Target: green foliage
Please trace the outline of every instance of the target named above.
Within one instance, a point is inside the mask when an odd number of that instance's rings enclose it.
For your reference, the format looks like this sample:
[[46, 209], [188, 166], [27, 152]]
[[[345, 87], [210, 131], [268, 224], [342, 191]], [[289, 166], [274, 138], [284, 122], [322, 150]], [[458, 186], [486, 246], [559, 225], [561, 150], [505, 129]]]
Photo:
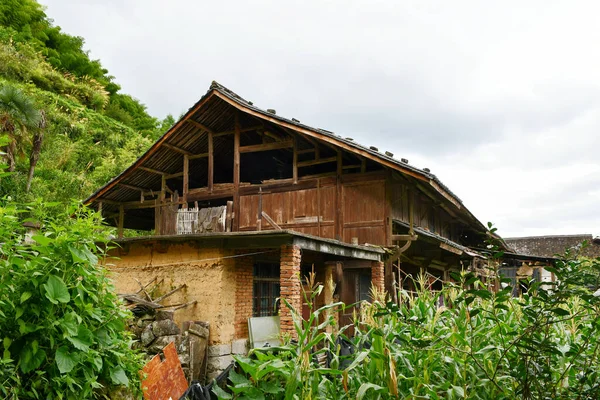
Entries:
[[0, 196], [9, 195], [14, 199], [25, 202], [41, 197], [49, 201], [67, 202], [73, 198], [83, 199], [118, 174], [145, 151], [174, 121], [169, 116], [162, 122], [147, 114], [146, 107], [133, 97], [119, 92], [120, 87], [97, 60], [90, 60], [82, 38], [66, 34], [47, 17], [42, 6], [34, 0], [8, 0], [0, 2], [0, 86], [10, 85], [30, 99], [37, 109], [45, 112], [47, 122], [39, 159], [31, 185], [31, 191], [27, 191], [28, 164], [22, 155], [31, 154], [32, 140], [23, 140], [16, 162], [14, 174], [2, 180], [0, 187]]
[[[509, 279], [501, 279], [502, 289], [496, 293], [489, 291], [485, 283], [471, 273], [454, 274], [455, 283], [446, 285], [441, 292], [432, 292], [428, 276], [417, 277], [418, 293], [399, 292], [399, 303], [386, 302], [381, 294], [373, 292], [373, 304], [362, 304], [360, 316], [355, 319], [355, 335], [351, 340], [356, 351], [349, 359], [343, 359], [331, 336], [321, 330], [331, 322], [327, 307], [313, 311], [306, 322], [294, 311], [298, 343], [289, 343], [279, 348], [254, 351], [250, 358], [237, 358], [239, 369], [231, 378], [227, 388], [214, 388], [219, 398], [311, 399], [324, 398], [349, 399], [392, 399], [396, 398], [433, 399], [595, 399], [600, 397], [600, 366], [597, 362], [600, 348], [600, 293], [597, 285], [600, 274], [600, 259], [592, 260], [570, 260], [558, 263], [555, 268], [549, 268], [557, 277], [557, 283], [530, 282], [529, 291], [519, 298], [513, 298]], [[328, 369], [318, 368], [312, 354], [331, 351], [331, 363]], [[493, 255], [490, 260], [490, 269], [496, 265]], [[440, 296], [447, 306], [438, 307]], [[489, 252], [498, 256], [500, 252], [493, 248]], [[321, 290], [321, 286], [314, 286], [312, 292]]]
[[[1, 200], [0, 205], [0, 333], [2, 356], [0, 363], [0, 392], [3, 398], [38, 399], [69, 399], [100, 398], [113, 388], [124, 385], [139, 396], [140, 380], [138, 373], [142, 366], [142, 357], [130, 348], [132, 337], [125, 329], [130, 313], [122, 308], [104, 268], [98, 265], [108, 246], [108, 233], [100, 224], [99, 215], [76, 204], [66, 207], [38, 202], [23, 208], [8, 200]], [[42, 222], [41, 231], [29, 236], [23, 224], [23, 216], [30, 216], [24, 220]], [[61, 208], [60, 212], [47, 208]]]

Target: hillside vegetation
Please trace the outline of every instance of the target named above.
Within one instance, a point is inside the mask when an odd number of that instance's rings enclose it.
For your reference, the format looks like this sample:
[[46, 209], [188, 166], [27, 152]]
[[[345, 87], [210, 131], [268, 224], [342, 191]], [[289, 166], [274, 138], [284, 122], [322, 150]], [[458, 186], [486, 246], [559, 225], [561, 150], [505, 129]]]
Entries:
[[149, 115], [144, 105], [131, 96], [120, 92], [120, 87], [98, 60], [92, 60], [83, 48], [84, 39], [66, 34], [47, 17], [42, 6], [33, 0], [3, 0], [0, 4], [0, 88], [10, 85], [17, 88], [32, 100], [36, 107], [46, 115], [42, 147], [30, 191], [25, 191], [33, 136], [29, 131], [18, 136], [15, 173], [0, 180], [0, 196], [8, 195], [17, 200], [26, 201], [40, 197], [47, 201], [65, 202], [70, 199], [83, 199], [124, 169], [155, 141], [174, 121], [170, 116], [161, 121]]

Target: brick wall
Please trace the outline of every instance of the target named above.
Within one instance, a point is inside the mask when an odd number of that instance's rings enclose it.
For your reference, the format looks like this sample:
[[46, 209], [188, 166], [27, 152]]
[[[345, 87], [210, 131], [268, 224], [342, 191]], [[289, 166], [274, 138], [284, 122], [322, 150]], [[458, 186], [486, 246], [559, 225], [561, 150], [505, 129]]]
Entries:
[[[282, 245], [280, 252], [280, 291], [281, 297], [286, 299], [299, 314], [302, 311], [300, 272], [301, 268], [301, 250], [298, 246], [288, 245]], [[280, 307], [280, 325], [281, 333], [290, 333], [292, 337], [296, 337], [292, 315], [288, 307], [282, 303]]]
[[371, 264], [371, 275], [372, 285], [376, 287], [381, 291], [385, 290], [384, 269], [384, 263], [379, 261], [373, 261]]
[[248, 318], [252, 317], [253, 311], [253, 266], [254, 262], [252, 257], [241, 257], [236, 259], [235, 270], [236, 277], [235, 304], [235, 338], [249, 338], [248, 327]]

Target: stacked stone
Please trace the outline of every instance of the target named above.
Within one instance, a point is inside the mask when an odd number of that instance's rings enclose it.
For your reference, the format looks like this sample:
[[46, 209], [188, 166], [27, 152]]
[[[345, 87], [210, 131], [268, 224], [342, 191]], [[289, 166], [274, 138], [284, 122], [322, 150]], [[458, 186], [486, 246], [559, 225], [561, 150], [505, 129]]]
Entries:
[[133, 321], [129, 328], [139, 340], [133, 345], [147, 354], [149, 360], [156, 355], [161, 353], [164, 347], [172, 341], [175, 345], [179, 359], [187, 379], [189, 381], [198, 379], [201, 375], [204, 356], [199, 345], [191, 346], [191, 344], [197, 343], [200, 337], [208, 340], [209, 328], [208, 323], [198, 322], [191, 323], [189, 322], [184, 323], [184, 331], [173, 321], [174, 311], [168, 310], [159, 310], [154, 315], [146, 314]]
[[[300, 274], [301, 268], [301, 251], [300, 247], [292, 245], [281, 245], [280, 276], [280, 292], [281, 298], [286, 300], [298, 313], [302, 313], [301, 288]], [[281, 333], [291, 335], [292, 338], [298, 338], [293, 323], [293, 317], [290, 309], [282, 303], [280, 306], [280, 327]]]
[[372, 285], [382, 292], [385, 288], [384, 271], [384, 262], [374, 261], [371, 264], [371, 275]]

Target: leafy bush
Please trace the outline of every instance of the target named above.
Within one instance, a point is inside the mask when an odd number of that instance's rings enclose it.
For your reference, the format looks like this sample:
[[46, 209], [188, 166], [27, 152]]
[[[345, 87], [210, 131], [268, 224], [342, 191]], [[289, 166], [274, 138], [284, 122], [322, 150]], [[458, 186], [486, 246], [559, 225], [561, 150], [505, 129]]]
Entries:
[[[11, 201], [1, 200], [0, 205], [0, 339], [3, 353], [0, 365], [0, 393], [6, 398], [37, 399], [72, 399], [97, 398], [116, 387], [126, 386], [139, 395], [140, 382], [138, 373], [142, 365], [142, 357], [131, 349], [131, 336], [125, 329], [125, 322], [130, 316], [129, 312], [120, 307], [120, 301], [114, 293], [106, 272], [97, 262], [103, 256], [107, 245], [107, 232], [100, 224], [99, 215], [76, 204], [50, 212], [46, 207], [58, 207], [35, 202], [22, 210]], [[23, 225], [22, 215], [30, 215], [29, 221], [40, 221], [43, 227], [31, 237]]]
[[[250, 358], [237, 358], [239, 370], [231, 375], [227, 390], [214, 389], [220, 398], [308, 399], [312, 398], [361, 399], [424, 398], [435, 399], [593, 399], [600, 398], [600, 366], [597, 362], [600, 348], [600, 292], [595, 292], [600, 274], [600, 259], [584, 261], [572, 260], [559, 262], [555, 268], [549, 268], [557, 277], [557, 283], [530, 282], [528, 292], [519, 298], [511, 297], [510, 279], [501, 280], [503, 288], [496, 293], [488, 291], [485, 284], [471, 273], [455, 274], [455, 283], [447, 284], [441, 292], [431, 291], [429, 277], [423, 276], [417, 278], [418, 293], [399, 292], [399, 304], [387, 302], [382, 294], [374, 293], [375, 302], [363, 304], [355, 322], [355, 335], [350, 340], [355, 353], [345, 360], [333, 336], [322, 331], [327, 325], [334, 324], [330, 315], [318, 326], [315, 321], [323, 320], [324, 308], [311, 313], [310, 319], [304, 322], [295, 311], [298, 344], [288, 343], [282, 347], [254, 351]], [[330, 351], [331, 362], [329, 368], [319, 368], [311, 354]], [[446, 306], [437, 306], [441, 295]]]

